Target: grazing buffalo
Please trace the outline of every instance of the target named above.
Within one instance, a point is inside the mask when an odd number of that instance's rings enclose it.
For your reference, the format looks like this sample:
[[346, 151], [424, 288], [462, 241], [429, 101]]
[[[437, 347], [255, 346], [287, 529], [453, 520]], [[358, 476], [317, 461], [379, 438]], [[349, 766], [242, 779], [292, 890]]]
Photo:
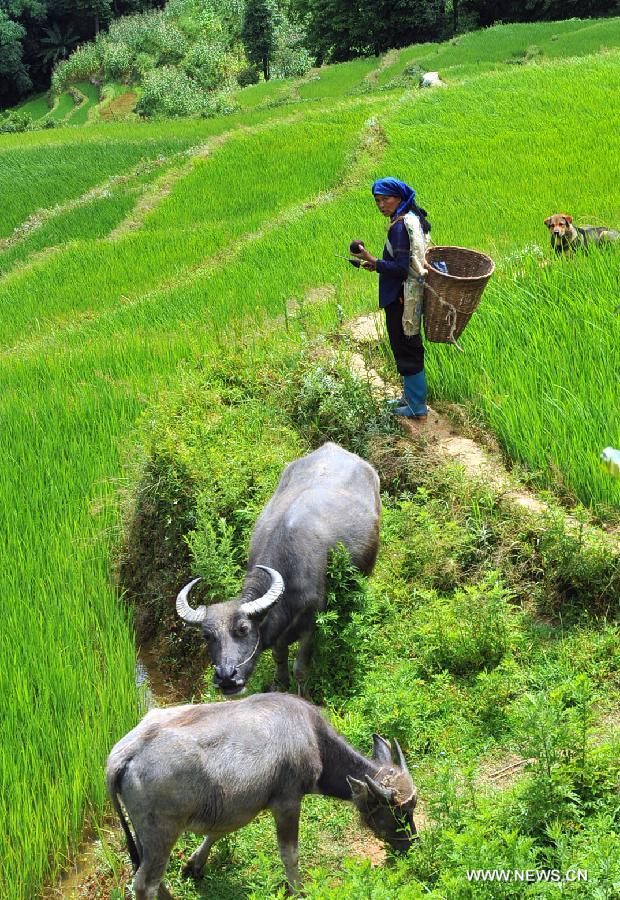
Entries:
[[[141, 723], [117, 743], [109, 756], [106, 773], [108, 790], [123, 827], [136, 874], [134, 884], [136, 900], [172, 897], [162, 882], [172, 848], [182, 831], [190, 830], [207, 836], [185, 865], [184, 874], [199, 877], [212, 845], [217, 839], [246, 825], [262, 810], [269, 809], [274, 816], [279, 850], [289, 884], [296, 888], [300, 882], [298, 863], [298, 829], [302, 798], [311, 792], [354, 802], [364, 824], [399, 853], [407, 852], [416, 835], [412, 814], [416, 804], [416, 791], [400, 747], [374, 734], [374, 754], [370, 760], [359, 753], [324, 719], [318, 709], [303, 699], [285, 694], [258, 694], [239, 701], [173, 707], [149, 711]], [[123, 815], [122, 800], [130, 821]]]
[[188, 592], [199, 579], [195, 579], [183, 588], [177, 598], [176, 609], [183, 620], [202, 629], [215, 670], [214, 682], [227, 696], [242, 692], [262, 651], [271, 647], [277, 667], [276, 685], [284, 689], [289, 686], [288, 647], [298, 639], [300, 643], [293, 674], [301, 686], [308, 678], [316, 611], [324, 609], [328, 552], [340, 542], [345, 545], [355, 566], [366, 575], [372, 570], [378, 550], [380, 509], [379, 478], [370, 464], [333, 443], [327, 443], [317, 450], [287, 466], [274, 493], [256, 523], [251, 542], [247, 572], [240, 598], [194, 609], [188, 603]]

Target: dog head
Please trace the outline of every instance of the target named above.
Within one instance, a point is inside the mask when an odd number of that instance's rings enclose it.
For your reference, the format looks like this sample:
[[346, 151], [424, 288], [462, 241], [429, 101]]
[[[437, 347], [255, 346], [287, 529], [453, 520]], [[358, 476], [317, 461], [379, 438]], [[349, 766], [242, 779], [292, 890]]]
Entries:
[[561, 214], [555, 214], [545, 219], [544, 223], [550, 232], [551, 246], [559, 252], [567, 247], [573, 235], [574, 229], [572, 225], [573, 220], [571, 216], [563, 213]]

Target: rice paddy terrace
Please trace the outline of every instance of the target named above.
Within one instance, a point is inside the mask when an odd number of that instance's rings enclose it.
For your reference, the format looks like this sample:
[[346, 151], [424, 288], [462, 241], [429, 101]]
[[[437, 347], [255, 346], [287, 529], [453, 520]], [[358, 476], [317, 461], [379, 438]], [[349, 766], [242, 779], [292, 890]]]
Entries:
[[[566, 262], [550, 259], [544, 217], [565, 210], [577, 221], [620, 227], [616, 160], [620, 157], [620, 19], [496, 27], [440, 45], [423, 45], [315, 71], [309, 79], [256, 85], [238, 92], [239, 112], [219, 119], [150, 122], [106, 120], [100, 95], [86, 84], [79, 107], [57, 102], [58, 129], [0, 137], [0, 443], [0, 515], [4, 546], [1, 565], [0, 702], [0, 897], [34, 898], [66, 865], [84, 833], [85, 821], [95, 826], [105, 809], [103, 762], [112, 743], [135, 723], [138, 712], [133, 631], [113, 578], [122, 531], [122, 498], [133, 489], [147, 453], [137, 435], [160, 393], [176, 389], [199, 360], [216, 360], [254, 332], [282, 334], [292, 299], [321, 298], [312, 314], [315, 332], [375, 307], [375, 282], [334, 257], [356, 236], [378, 251], [385, 232], [369, 195], [370, 181], [391, 173], [412, 182], [431, 219], [435, 242], [480, 248], [495, 258], [498, 271], [463, 339], [464, 355], [435, 344], [427, 352], [431, 400], [461, 403], [496, 437], [507, 459], [519, 464], [532, 482], [590, 508], [603, 523], [617, 519], [620, 489], [597, 465], [600, 449], [620, 442], [620, 318], [618, 314], [619, 253], [596, 253]], [[397, 879], [385, 894], [369, 870], [349, 872], [348, 896], [419, 896]], [[589, 630], [577, 653], [612, 658], [611, 624]], [[253, 893], [229, 893], [233, 896], [271, 896], [278, 883], [272, 868], [263, 880], [253, 868]], [[416, 88], [418, 70], [438, 70], [448, 86], [424, 92]], [[607, 700], [617, 688], [617, 657], [596, 689]], [[370, 702], [340, 709], [342, 728], [367, 715]], [[339, 888], [318, 872], [313, 897], [336, 896]], [[427, 855], [428, 873], [416, 871], [420, 884], [437, 882]], [[34, 116], [47, 111], [37, 98], [26, 105]], [[473, 896], [443, 886], [435, 896]], [[396, 537], [406, 520], [387, 516]], [[526, 859], [525, 845], [515, 842], [515, 858]], [[326, 864], [317, 844], [315, 865]]]

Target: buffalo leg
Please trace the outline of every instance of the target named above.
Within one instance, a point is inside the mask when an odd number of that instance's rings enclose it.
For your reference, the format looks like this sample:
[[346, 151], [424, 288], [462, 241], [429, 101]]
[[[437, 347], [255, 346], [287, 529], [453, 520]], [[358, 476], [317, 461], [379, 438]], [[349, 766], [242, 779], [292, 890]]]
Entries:
[[182, 873], [185, 876], [190, 876], [195, 878], [199, 878], [212, 846], [217, 839], [208, 835], [191, 856], [187, 863], [183, 866]]
[[314, 626], [311, 629], [300, 635], [298, 651], [296, 657], [293, 669], [294, 676], [298, 683], [299, 694], [305, 694], [305, 685], [309, 677], [314, 640]]
[[287, 690], [290, 684], [289, 665], [289, 646], [287, 641], [280, 639], [274, 645], [272, 652], [273, 658], [276, 665], [275, 687]]
[[165, 847], [161, 842], [152, 853], [147, 847], [134, 880], [134, 889], [136, 900], [173, 900], [172, 896], [163, 882], [163, 878], [171, 850], [175, 842], [177, 835], [167, 842]]
[[298, 864], [298, 842], [299, 820], [302, 803], [298, 800], [291, 800], [285, 805], [272, 806], [272, 812], [275, 820], [279, 853], [285, 869], [287, 881], [291, 888], [296, 889], [300, 887], [301, 881]]

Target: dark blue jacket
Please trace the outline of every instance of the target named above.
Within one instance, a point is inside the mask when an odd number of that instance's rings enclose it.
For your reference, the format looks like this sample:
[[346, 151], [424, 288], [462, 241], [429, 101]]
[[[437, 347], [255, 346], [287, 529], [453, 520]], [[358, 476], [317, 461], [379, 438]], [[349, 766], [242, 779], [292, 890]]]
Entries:
[[409, 235], [402, 219], [389, 226], [388, 239], [392, 247], [393, 255], [390, 254], [387, 245], [384, 247], [382, 259], [377, 261], [376, 270], [379, 274], [379, 307], [384, 308], [399, 299], [404, 282], [408, 278], [409, 267], [410, 245]]

